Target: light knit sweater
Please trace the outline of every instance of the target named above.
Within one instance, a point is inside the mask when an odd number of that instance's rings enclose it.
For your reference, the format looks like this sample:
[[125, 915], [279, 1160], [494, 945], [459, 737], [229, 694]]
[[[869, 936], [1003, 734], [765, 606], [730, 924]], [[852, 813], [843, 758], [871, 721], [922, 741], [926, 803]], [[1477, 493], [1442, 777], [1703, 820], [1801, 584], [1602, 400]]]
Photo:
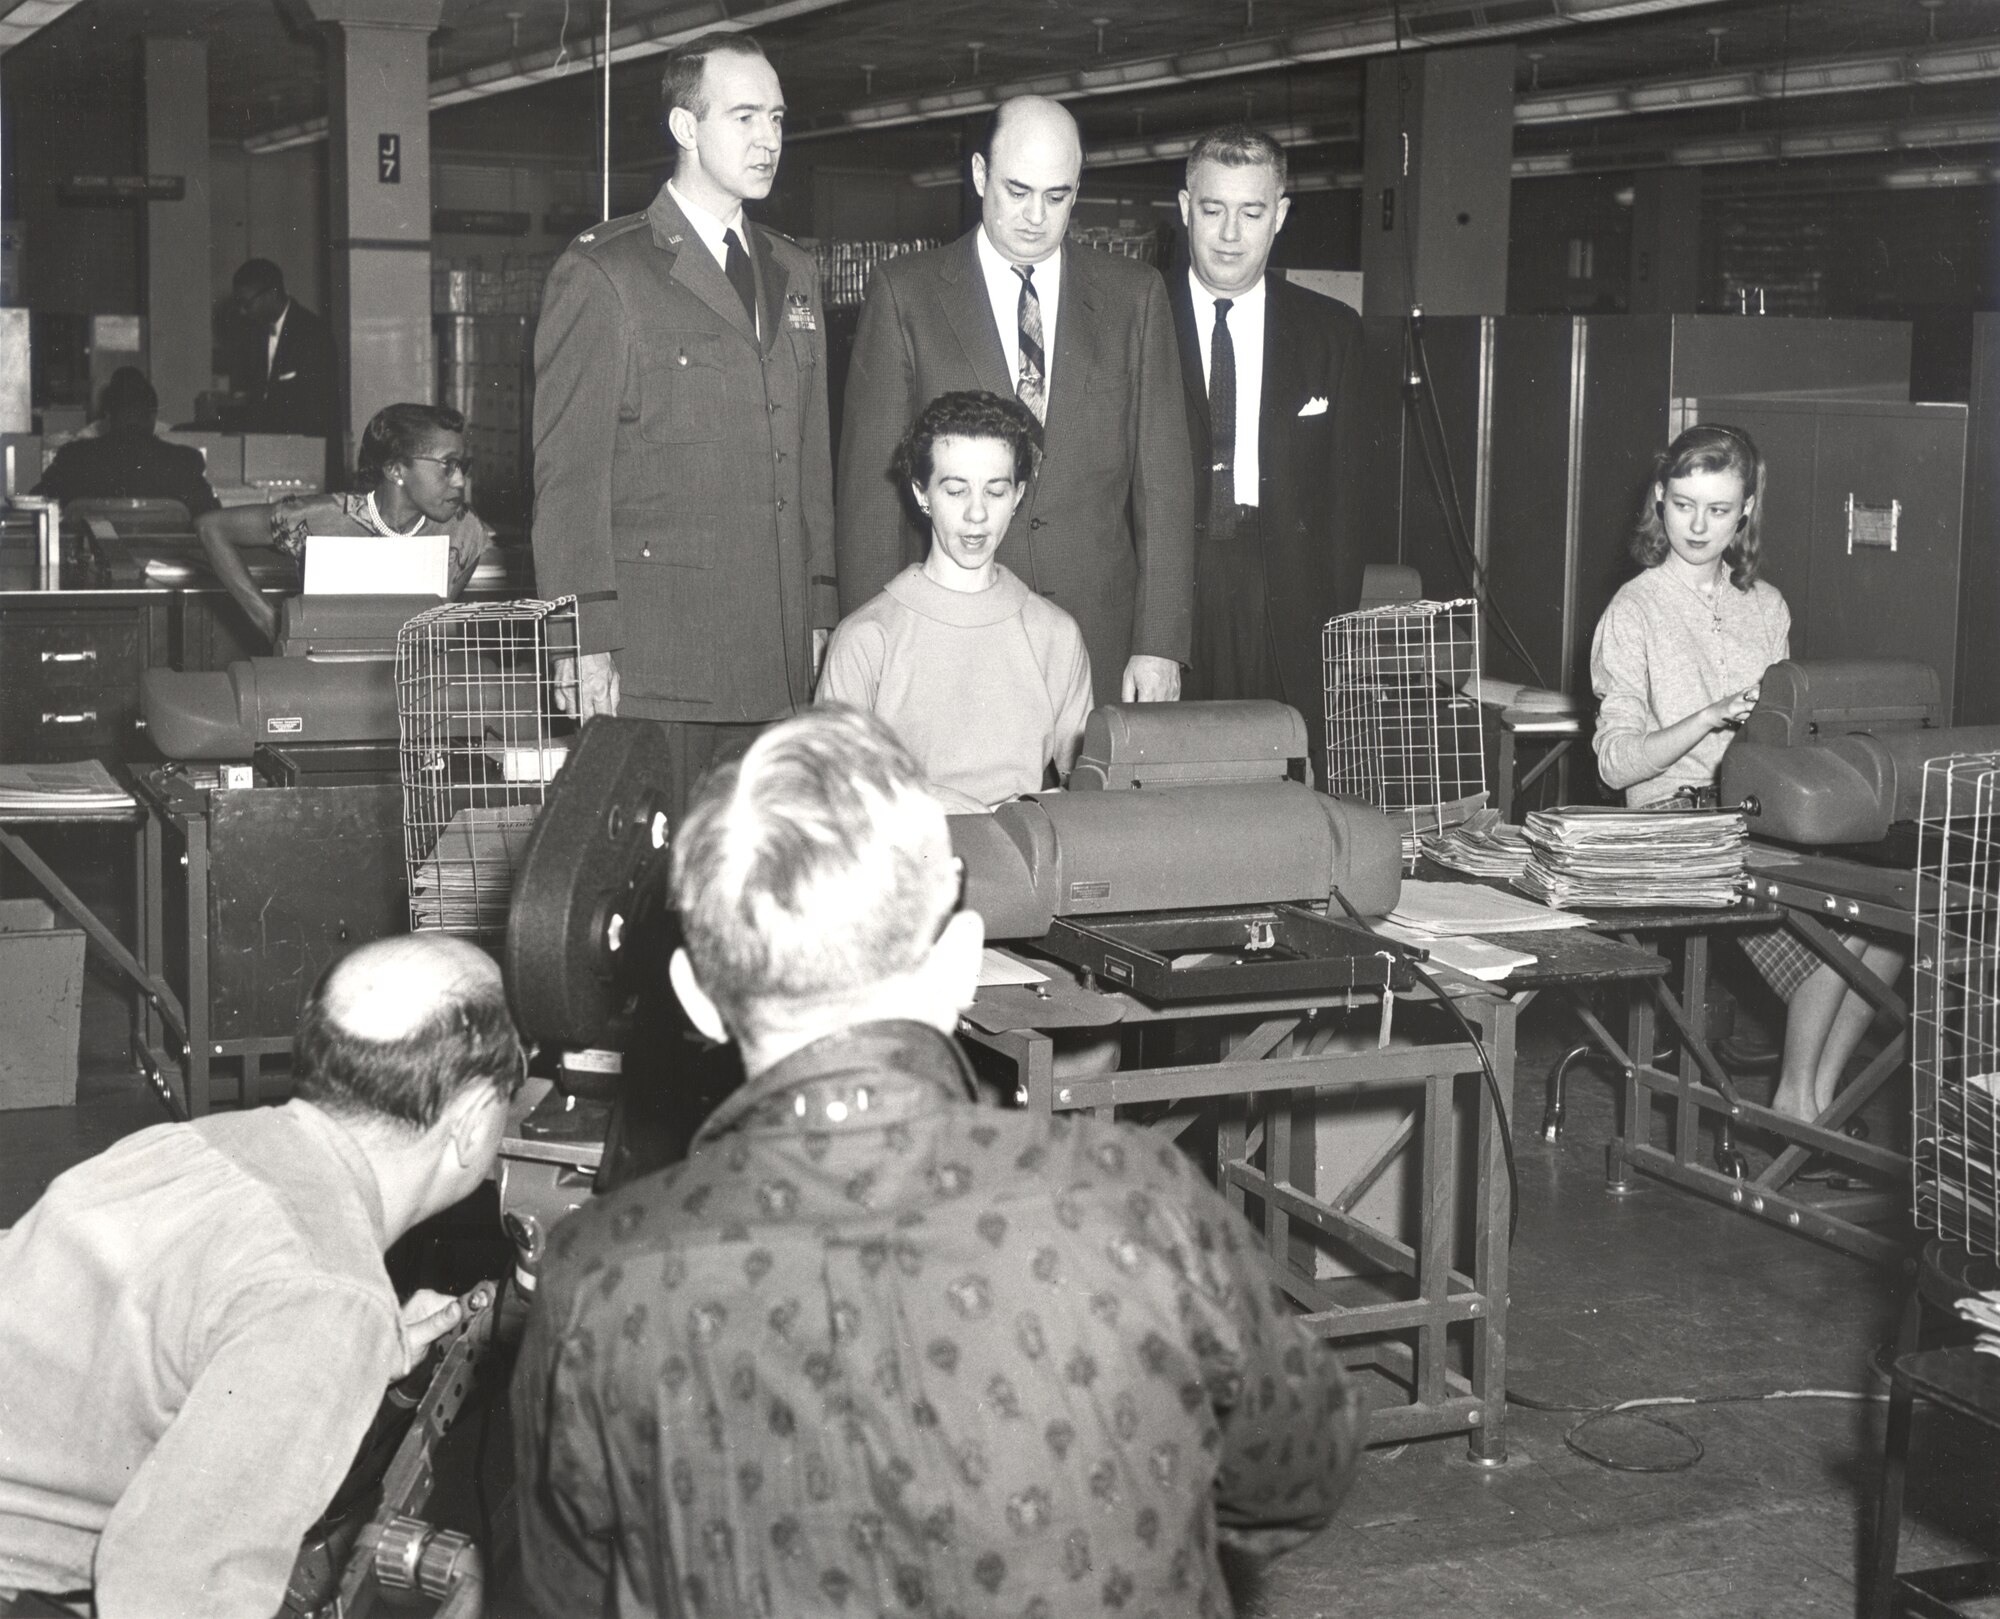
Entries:
[[988, 805], [1041, 789], [1049, 762], [1066, 774], [1074, 761], [1091, 701], [1091, 672], [1080, 630], [1068, 613], [1032, 591], [1004, 566], [996, 566], [994, 584], [975, 594], [947, 590], [913, 564], [894, 577], [883, 592], [841, 621], [830, 640], [816, 700], [845, 702], [874, 712], [894, 730], [931, 781]]
[[1726, 695], [1757, 683], [1771, 664], [1789, 657], [1790, 613], [1779, 590], [1759, 579], [1746, 593], [1721, 576], [1712, 601], [1662, 566], [1650, 568], [1621, 587], [1598, 622], [1591, 647], [1591, 678], [1600, 706], [1593, 744], [1604, 783], [1625, 792], [1628, 805], [1639, 807], [1667, 800], [1682, 788], [1710, 786], [1733, 733], [1714, 731], [1658, 774], [1651, 774], [1640, 748], [1645, 736], [1673, 724]]

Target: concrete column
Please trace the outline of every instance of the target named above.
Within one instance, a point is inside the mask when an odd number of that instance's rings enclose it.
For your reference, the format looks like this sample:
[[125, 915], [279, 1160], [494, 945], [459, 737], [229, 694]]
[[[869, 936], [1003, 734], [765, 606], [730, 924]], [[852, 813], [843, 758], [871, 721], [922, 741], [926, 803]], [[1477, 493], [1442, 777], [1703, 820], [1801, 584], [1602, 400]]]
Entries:
[[1514, 46], [1506, 44], [1460, 50], [1415, 52], [1369, 59], [1365, 86], [1362, 262], [1367, 314], [1404, 314], [1413, 303], [1436, 315], [1504, 314], [1506, 297], [1514, 95]]
[[181, 201], [146, 203], [145, 260], [148, 364], [150, 377], [160, 399], [159, 419], [163, 426], [186, 421], [193, 415], [196, 394], [210, 387], [214, 368], [210, 272], [211, 199], [209, 169], [207, 47], [203, 38], [148, 37], [143, 40], [144, 166], [150, 176], [178, 175], [186, 182]]
[[1649, 169], [1634, 174], [1629, 311], [1633, 313], [1696, 313], [1699, 290], [1699, 234], [1703, 180], [1699, 169]]
[[392, 401], [432, 402], [435, 388], [430, 293], [431, 206], [428, 125], [428, 38], [439, 22], [443, 0], [309, 0], [310, 10], [326, 28], [329, 72], [329, 225], [331, 320], [341, 373], [341, 419], [346, 432], [346, 463], [369, 416]]

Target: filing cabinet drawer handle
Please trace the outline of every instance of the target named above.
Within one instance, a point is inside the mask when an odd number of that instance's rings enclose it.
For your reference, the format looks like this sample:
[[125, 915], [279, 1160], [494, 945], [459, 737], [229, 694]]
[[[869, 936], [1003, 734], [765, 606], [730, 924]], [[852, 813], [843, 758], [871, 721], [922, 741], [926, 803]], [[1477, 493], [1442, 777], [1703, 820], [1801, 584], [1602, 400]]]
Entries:
[[42, 712], [41, 723], [45, 725], [76, 725], [94, 723], [98, 717], [97, 710], [91, 709], [72, 713]]
[[40, 653], [40, 661], [44, 664], [74, 664], [98, 661], [98, 652], [93, 647], [74, 651], [60, 652], [44, 650]]

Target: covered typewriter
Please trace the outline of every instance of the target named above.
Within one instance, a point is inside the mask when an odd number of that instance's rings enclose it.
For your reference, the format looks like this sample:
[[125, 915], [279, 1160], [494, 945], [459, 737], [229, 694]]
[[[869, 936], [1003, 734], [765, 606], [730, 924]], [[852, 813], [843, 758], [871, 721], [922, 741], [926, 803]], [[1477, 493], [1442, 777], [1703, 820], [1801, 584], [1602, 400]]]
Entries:
[[1757, 704], [1723, 758], [1719, 779], [1721, 804], [1742, 809], [1750, 833], [1757, 837], [1813, 846], [1872, 844], [1887, 836], [1892, 825], [1918, 818], [1925, 762], [1935, 757], [2000, 748], [2000, 726], [1947, 728], [1935, 671], [1923, 662], [1892, 660], [1778, 662], [1764, 675]]

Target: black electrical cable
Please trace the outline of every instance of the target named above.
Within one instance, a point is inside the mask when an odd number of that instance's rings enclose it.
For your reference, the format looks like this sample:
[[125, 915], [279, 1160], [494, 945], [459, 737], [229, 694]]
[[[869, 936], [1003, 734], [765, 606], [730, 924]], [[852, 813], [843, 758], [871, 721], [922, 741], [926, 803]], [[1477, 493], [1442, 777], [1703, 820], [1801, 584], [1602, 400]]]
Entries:
[[[1545, 1401], [1510, 1390], [1506, 1396], [1509, 1403], [1530, 1410], [1549, 1413], [1581, 1413], [1581, 1419], [1564, 1431], [1564, 1445], [1574, 1453], [1608, 1470], [1629, 1473], [1662, 1474], [1686, 1471], [1698, 1464], [1706, 1452], [1701, 1441], [1678, 1423], [1656, 1413], [1659, 1409], [1798, 1401], [1883, 1402], [1888, 1396], [1878, 1392], [1826, 1389], [1801, 1389], [1707, 1396], [1658, 1396], [1587, 1406]], [[1689, 1454], [1677, 1460], [1652, 1463], [1625, 1462], [1585, 1444], [1580, 1436], [1597, 1424], [1620, 1417], [1646, 1424], [1672, 1434], [1689, 1446]]]
[[[1524, 665], [1537, 686], [1547, 687], [1548, 682], [1507, 614], [1493, 594], [1486, 566], [1476, 556], [1450, 456], [1449, 443], [1431, 374], [1420, 316], [1414, 311], [1406, 320], [1406, 339], [1415, 363], [1410, 375], [1410, 410], [1416, 421], [1418, 440], [1444, 518], [1447, 537], [1457, 550], [1472, 593], [1493, 620], [1504, 641]], [[1428, 400], [1433, 436], [1425, 435], [1421, 400]]]

